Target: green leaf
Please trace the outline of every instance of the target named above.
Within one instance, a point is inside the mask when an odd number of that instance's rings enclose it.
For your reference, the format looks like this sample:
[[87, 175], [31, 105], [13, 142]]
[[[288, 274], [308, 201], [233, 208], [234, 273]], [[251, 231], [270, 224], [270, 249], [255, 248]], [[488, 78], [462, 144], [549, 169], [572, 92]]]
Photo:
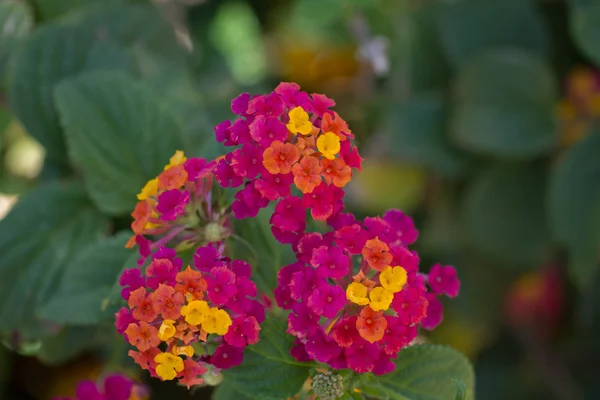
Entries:
[[69, 154], [74, 163], [80, 167], [85, 178], [86, 188], [93, 200], [101, 210], [108, 214], [119, 215], [131, 212], [137, 200], [136, 195], [148, 180], [158, 175], [175, 151], [183, 147], [184, 141], [182, 131], [175, 119], [159, 102], [152, 90], [119, 72], [95, 72], [61, 83], [56, 90], [56, 100], [69, 145]]
[[557, 132], [553, 115], [557, 97], [556, 83], [552, 72], [543, 60], [531, 54], [513, 50], [500, 50], [486, 53], [461, 69], [456, 83], [457, 103], [451, 123], [451, 133], [457, 144], [468, 150], [492, 156], [517, 158], [532, 157], [549, 151], [555, 147], [557, 139]]
[[219, 385], [214, 391], [212, 395], [212, 400], [229, 400], [233, 399], [246, 400], [253, 400], [253, 397], [249, 397], [244, 391], [238, 391], [234, 389], [231, 385], [225, 383]]
[[101, 322], [107, 315], [102, 309], [102, 302], [109, 296], [126, 260], [130, 257], [133, 251], [124, 247], [130, 235], [129, 233], [123, 233], [88, 246], [78, 253], [68, 265], [56, 293], [41, 310], [41, 317], [60, 324], [83, 325], [95, 324]]
[[223, 384], [230, 386], [235, 390], [246, 394], [249, 398], [257, 400], [280, 400], [292, 396], [298, 392], [308, 377], [309, 369], [312, 365], [296, 361], [289, 353], [294, 340], [292, 336], [286, 334], [287, 324], [285, 319], [269, 316], [261, 325], [260, 339], [258, 343], [249, 347], [244, 356], [244, 360], [241, 365], [222, 372], [225, 378]]
[[98, 3], [103, 0], [32, 0], [42, 20], [48, 20], [60, 17], [81, 7], [93, 3]]
[[260, 290], [265, 293], [269, 293], [273, 291], [277, 285], [277, 272], [284, 266], [292, 263], [296, 260], [290, 246], [280, 244], [273, 236], [270, 229], [269, 219], [273, 212], [273, 206], [261, 210], [256, 218], [249, 218], [242, 220], [234, 220], [235, 227], [234, 230], [236, 236], [230, 240], [231, 248], [233, 252], [233, 258], [242, 259], [251, 264], [253, 268], [253, 272], [252, 276]]
[[4, 220], [0, 221], [0, 252], [2, 259], [0, 266], [0, 333], [6, 335], [19, 331], [23, 340], [39, 337], [43, 335], [37, 313], [41, 306], [45, 304], [55, 291], [64, 269], [80, 249], [92, 242], [99, 240], [108, 227], [108, 220], [94, 208], [87, 197], [83, 188], [75, 184], [68, 185], [56, 183], [38, 187], [21, 199]]
[[600, 159], [598, 155], [600, 151], [600, 133], [592, 132], [589, 136], [580, 141], [567, 151], [553, 171], [549, 191], [549, 206], [550, 218], [554, 235], [559, 242], [568, 248], [571, 253], [570, 272], [575, 281], [582, 289], [588, 287], [591, 282], [591, 278], [597, 267], [599, 238], [596, 224], [600, 221], [600, 214], [598, 210], [600, 202]]
[[508, 165], [498, 164], [482, 171], [476, 177], [465, 195], [463, 207], [464, 217], [470, 243], [476, 248], [510, 267], [518, 267], [534, 269], [550, 254], [550, 234], [544, 207], [546, 188], [546, 175], [544, 169], [531, 165]]
[[465, 383], [460, 379], [457, 378], [452, 380], [456, 383], [456, 395], [455, 400], [467, 400], [467, 389]]
[[66, 153], [65, 139], [63, 138], [54, 102], [53, 93], [55, 85], [64, 79], [75, 76], [83, 71], [122, 68], [122, 62], [107, 63], [105, 59], [97, 64], [92, 63], [100, 57], [93, 54], [98, 51], [96, 44], [106, 42], [114, 43], [131, 49], [142, 48], [170, 59], [181, 59], [181, 50], [177, 45], [172, 31], [154, 7], [150, 5], [137, 4], [120, 6], [112, 4], [106, 5], [98, 3], [91, 7], [85, 7], [60, 23], [43, 26], [33, 33], [16, 59], [9, 94], [12, 108], [29, 133], [33, 136], [46, 148], [47, 156], [56, 161], [64, 162]]
[[58, 333], [43, 340], [40, 350], [36, 355], [39, 360], [48, 365], [60, 365], [71, 360], [86, 350], [94, 347], [102, 343], [102, 334], [98, 327], [65, 327]]
[[461, 354], [452, 348], [436, 345], [414, 345], [403, 349], [397, 357], [396, 369], [393, 373], [379, 377], [378, 381], [384, 386], [390, 399], [395, 400], [450, 400], [455, 398], [456, 384], [453, 380], [460, 379], [466, 386], [469, 398], [474, 398], [474, 376], [473, 369], [469, 361]]
[[596, 65], [600, 65], [600, 44], [598, 39], [600, 36], [600, 4], [590, 2], [590, 4], [572, 7], [571, 12], [571, 30], [573, 38], [582, 51], [594, 61]]
[[425, 166], [444, 176], [456, 176], [467, 167], [467, 159], [461, 152], [454, 148], [445, 137], [446, 119], [446, 113], [443, 96], [438, 92], [422, 93], [399, 105], [395, 111], [390, 113], [391, 118], [388, 154], [401, 160]]
[[460, 0], [444, 3], [441, 9], [439, 20], [439, 31], [444, 50], [452, 63], [456, 65], [464, 64], [491, 48], [508, 47], [530, 51], [542, 56], [547, 54], [549, 45], [542, 18], [537, 12], [533, 1], [527, 0]]
[[6, 0], [0, 3], [0, 81], [2, 81], [7, 70], [7, 66], [15, 52], [19, 47], [24, 39], [29, 33], [33, 25], [33, 19], [28, 7], [24, 2], [13, 0]]

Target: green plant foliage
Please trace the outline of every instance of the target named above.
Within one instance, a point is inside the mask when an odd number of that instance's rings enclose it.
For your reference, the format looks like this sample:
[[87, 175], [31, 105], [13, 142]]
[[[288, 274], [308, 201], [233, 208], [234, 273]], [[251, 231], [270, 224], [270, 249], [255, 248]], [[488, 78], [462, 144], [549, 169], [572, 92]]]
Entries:
[[106, 332], [101, 330], [97, 326], [91, 327], [86, 327], [76, 326], [74, 327], [65, 327], [58, 333], [43, 340], [37, 356], [43, 363], [51, 365], [60, 365], [71, 360], [84, 351], [96, 347], [102, 343]]
[[377, 380], [384, 388], [390, 400], [453, 400], [457, 391], [457, 385], [454, 380], [459, 379], [464, 383], [467, 393], [467, 399], [474, 399], [474, 376], [472, 366], [464, 356], [452, 348], [436, 345], [415, 345], [403, 349], [398, 356], [396, 363], [396, 370], [392, 373], [381, 377]]
[[78, 253], [67, 266], [56, 293], [41, 310], [41, 317], [60, 324], [88, 325], [99, 323], [106, 318], [113, 316], [102, 311], [102, 302], [112, 291], [116, 276], [122, 271], [125, 261], [132, 255], [133, 251], [124, 247], [130, 235], [128, 231], [88, 246]]
[[390, 156], [416, 164], [420, 164], [430, 168], [439, 174], [453, 177], [462, 173], [467, 165], [467, 158], [451, 145], [445, 136], [447, 114], [442, 93], [432, 92], [411, 97], [411, 99], [395, 108], [390, 114], [391, 118], [390, 129], [390, 144], [387, 148]]
[[249, 347], [245, 353], [243, 364], [223, 372], [228, 385], [235, 391], [245, 393], [248, 398], [256, 400], [280, 400], [292, 396], [298, 392], [307, 378], [311, 364], [299, 363], [289, 353], [294, 338], [286, 333], [287, 325], [285, 319], [269, 316], [261, 325], [260, 339], [258, 343]]
[[600, 3], [590, 1], [586, 3], [582, 1], [580, 5], [575, 4], [571, 11], [571, 28], [574, 39], [583, 52], [588, 56], [596, 63], [600, 63], [600, 45], [597, 38], [600, 37]]
[[521, 164], [507, 165], [499, 164], [481, 171], [471, 184], [465, 195], [463, 206], [465, 222], [470, 242], [475, 247], [507, 266], [514, 266], [526, 269], [535, 269], [548, 257], [550, 248], [550, 235], [545, 212], [546, 174], [541, 168], [525, 167]]
[[[48, 20], [60, 17], [70, 12], [72, 12], [83, 6], [95, 3], [100, 3], [102, 0], [34, 0], [32, 1], [42, 20]], [[121, 1], [125, 3], [125, 0]]]
[[148, 180], [154, 177], [162, 170], [165, 163], [174, 153], [173, 149], [184, 149], [183, 133], [176, 120], [158, 101], [150, 89], [117, 72], [102, 72], [82, 76], [58, 85], [56, 92], [56, 100], [69, 145], [69, 153], [73, 162], [83, 170], [87, 191], [102, 211], [116, 215], [130, 213], [136, 202], [136, 195]]
[[29, 33], [33, 24], [33, 19], [29, 9], [25, 3], [14, 0], [6, 0], [0, 3], [0, 39], [0, 86], [3, 86], [3, 79], [10, 61], [18, 48]]
[[535, 9], [534, 0], [507, 0], [503, 1], [487, 0], [459, 0], [452, 2], [447, 2], [442, 6], [439, 19], [440, 35], [444, 49], [450, 61], [457, 66], [463, 65], [493, 48], [513, 48], [534, 52], [541, 56], [546, 54], [549, 46], [543, 22]]
[[81, 186], [77, 184], [66, 185], [57, 183], [38, 187], [23, 198], [0, 224], [0, 252], [3, 256], [0, 266], [0, 317], [3, 322], [0, 328], [0, 334], [7, 335], [18, 330], [24, 340], [43, 336], [38, 315], [41, 306], [45, 304], [57, 289], [58, 284], [66, 266], [83, 247], [98, 240], [107, 229], [107, 219], [93, 207]]
[[597, 270], [598, 260], [598, 224], [600, 196], [600, 160], [598, 156], [600, 149], [600, 134], [593, 133], [574, 146], [566, 153], [554, 169], [549, 190], [549, 209], [553, 232], [557, 240], [568, 249], [573, 257], [569, 262], [572, 276], [577, 284], [582, 288], [588, 287], [594, 274]]
[[456, 84], [455, 90], [457, 104], [452, 117], [452, 135], [458, 145], [470, 151], [498, 157], [523, 158], [545, 153], [556, 147], [557, 133], [553, 113], [557, 98], [557, 88], [552, 72], [542, 59], [533, 54], [514, 50], [505, 49], [487, 52], [461, 68]]

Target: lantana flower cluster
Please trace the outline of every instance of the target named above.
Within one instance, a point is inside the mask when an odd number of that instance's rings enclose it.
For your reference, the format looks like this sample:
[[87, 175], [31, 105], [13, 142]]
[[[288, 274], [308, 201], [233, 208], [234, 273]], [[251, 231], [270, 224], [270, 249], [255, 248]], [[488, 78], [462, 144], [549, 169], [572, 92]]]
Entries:
[[[307, 94], [296, 83], [282, 83], [270, 94], [253, 96], [245, 92], [231, 102], [232, 111], [240, 117], [232, 122], [226, 120], [215, 127], [216, 139], [226, 146], [237, 147], [217, 163], [214, 172], [216, 178], [223, 187], [242, 187], [236, 194], [232, 207], [235, 217], [241, 219], [254, 216], [271, 202], [281, 199], [271, 220], [274, 236], [283, 243], [293, 243], [297, 238], [296, 232], [304, 230], [306, 210], [310, 209], [314, 220], [329, 220], [342, 210], [343, 188], [351, 179], [353, 169], [361, 170], [362, 160], [357, 149], [351, 142], [353, 135], [346, 122], [335, 112], [329, 109], [335, 105], [334, 101], [321, 94]], [[300, 197], [292, 195], [294, 187], [301, 193]]]
[[[186, 158], [183, 152], [178, 150], [157, 177], [148, 181], [137, 196], [138, 201], [132, 214], [134, 220], [131, 226], [134, 233], [126, 247], [140, 246], [141, 264], [153, 250], [170, 243], [176, 243], [179, 249], [190, 248], [206, 242], [218, 242], [230, 236], [228, 210], [216, 205], [213, 198], [213, 175], [214, 161], [209, 162], [202, 158]], [[157, 238], [154, 243], [151, 238]]]
[[437, 297], [441, 293], [452, 297], [458, 294], [459, 284], [453, 267], [435, 265], [428, 276], [418, 273], [419, 256], [407, 247], [417, 239], [417, 232], [410, 218], [398, 210], [390, 210], [383, 217], [367, 218], [363, 221], [349, 221], [328, 233], [306, 233], [301, 236], [296, 247], [297, 262], [282, 268], [279, 272], [275, 296], [279, 306], [290, 311], [287, 332], [297, 337], [292, 355], [300, 361], [314, 360], [328, 364], [335, 369], [350, 368], [358, 373], [370, 372], [384, 374], [392, 371], [395, 365], [390, 360], [416, 337], [418, 324], [427, 329], [434, 329], [442, 320], [442, 306]]
[[91, 380], [83, 380], [76, 387], [74, 398], [64, 397], [58, 397], [53, 400], [145, 400], [149, 398], [149, 393], [146, 387], [137, 383], [125, 375], [119, 374], [112, 374], [105, 377], [98, 383]]
[[194, 268], [188, 266], [182, 270], [182, 262], [174, 250], [162, 247], [151, 256], [152, 260], [143, 275], [140, 268], [125, 269], [120, 279], [123, 298], [129, 305], [120, 309], [116, 316], [116, 328], [136, 350], [130, 350], [129, 355], [144, 369], [148, 370], [152, 376], [167, 380], [176, 379], [188, 387], [205, 383], [202, 377], [210, 364], [218, 369], [226, 369], [239, 364], [242, 360], [244, 347], [257, 342], [260, 329], [259, 323], [264, 320], [264, 306], [254, 298], [257, 294], [256, 285], [250, 280], [251, 266], [243, 261], [232, 261], [221, 254], [222, 249], [211, 244], [197, 249], [194, 258]]

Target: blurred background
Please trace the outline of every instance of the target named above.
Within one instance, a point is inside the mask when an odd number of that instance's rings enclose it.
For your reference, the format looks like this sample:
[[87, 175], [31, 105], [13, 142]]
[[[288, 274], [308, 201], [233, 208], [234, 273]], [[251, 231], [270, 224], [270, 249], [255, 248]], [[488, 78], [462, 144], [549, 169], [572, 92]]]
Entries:
[[[268, 93], [281, 81], [296, 81], [305, 91], [325, 94], [337, 101], [336, 111], [348, 121], [366, 162], [348, 189], [349, 207], [361, 217], [398, 207], [414, 217], [420, 236], [416, 246], [425, 272], [436, 262], [455, 265], [462, 283], [461, 296], [445, 303], [444, 323], [432, 334], [424, 334], [422, 340], [452, 345], [474, 362], [478, 399], [600, 399], [600, 340], [600, 290], [598, 276], [600, 245], [600, 89], [600, 0], [265, 0], [0, 0], [0, 218], [7, 214], [18, 198], [41, 183], [71, 175], [63, 146], [41, 131], [59, 123], [47, 112], [53, 101], [46, 88], [88, 69], [122, 69], [152, 89], [194, 139], [191, 154], [209, 158], [222, 152], [213, 139], [212, 126], [230, 117], [230, 100], [241, 92]], [[79, 379], [93, 376], [113, 361], [119, 337], [102, 335], [100, 326], [76, 326], [49, 341], [18, 342], [7, 336], [0, 350], [0, 399], [41, 400], [70, 393]], [[190, 394], [172, 385], [153, 382], [153, 399], [209, 397], [210, 387]], [[38, 71], [35, 80], [25, 77], [26, 68]], [[0, 271], [7, 260], [0, 253]]]

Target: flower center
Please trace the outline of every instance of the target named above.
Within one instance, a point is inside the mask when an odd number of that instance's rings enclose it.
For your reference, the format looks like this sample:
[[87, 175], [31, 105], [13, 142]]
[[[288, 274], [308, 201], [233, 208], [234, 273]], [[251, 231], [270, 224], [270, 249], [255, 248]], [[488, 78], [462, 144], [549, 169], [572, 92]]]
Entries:
[[373, 323], [372, 319], [367, 319], [366, 323], [367, 321], [367, 325], [368, 323], [369, 325]]
[[327, 299], [327, 300], [330, 304], [332, 302], [332, 298], [330, 295]]
[[285, 155], [281, 154], [279, 158], [281, 159], [279, 160], [283, 160], [281, 161], [285, 160], [286, 156], [285, 158]]

